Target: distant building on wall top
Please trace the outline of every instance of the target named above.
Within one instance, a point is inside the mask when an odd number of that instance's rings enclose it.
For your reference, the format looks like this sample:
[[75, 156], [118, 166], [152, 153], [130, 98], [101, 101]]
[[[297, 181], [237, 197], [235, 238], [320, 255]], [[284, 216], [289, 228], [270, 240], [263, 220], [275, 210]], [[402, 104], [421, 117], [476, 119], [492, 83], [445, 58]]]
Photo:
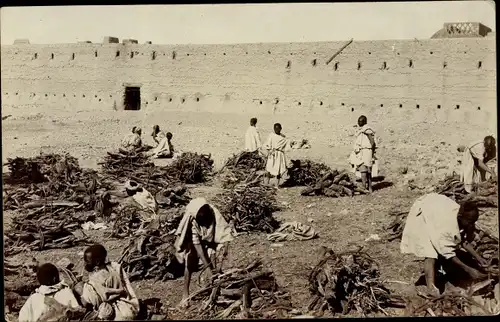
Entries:
[[477, 22], [457, 22], [455, 23], [444, 23], [443, 28], [436, 32], [430, 39], [455, 38], [485, 37], [493, 31], [489, 27]]

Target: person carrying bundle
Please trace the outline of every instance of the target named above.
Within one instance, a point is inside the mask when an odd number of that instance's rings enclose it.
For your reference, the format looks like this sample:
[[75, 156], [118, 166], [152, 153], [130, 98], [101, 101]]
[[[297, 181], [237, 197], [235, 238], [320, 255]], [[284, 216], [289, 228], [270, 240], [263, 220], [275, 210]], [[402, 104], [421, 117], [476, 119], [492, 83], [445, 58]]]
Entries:
[[250, 123], [250, 125], [246, 132], [245, 137], [245, 150], [248, 152], [254, 152], [258, 151], [261, 147], [261, 143], [260, 136], [259, 134], [256, 126], [257, 122], [257, 118], [251, 118]]
[[187, 305], [191, 278], [191, 274], [199, 267], [200, 260], [204, 267], [210, 269], [211, 274], [215, 273], [215, 269], [214, 256], [217, 250], [221, 249], [223, 245], [233, 240], [232, 232], [230, 227], [217, 208], [207, 202], [205, 198], [198, 197], [194, 199], [187, 205], [185, 213], [176, 231], [177, 239], [175, 243], [176, 257], [179, 263], [185, 265], [184, 276], [184, 288], [183, 299], [180, 305], [182, 307]]
[[117, 321], [134, 320], [139, 312], [139, 301], [126, 273], [119, 263], [107, 261], [107, 250], [101, 244], [96, 244], [87, 248], [84, 253], [85, 270], [89, 273], [88, 278], [88, 282], [81, 282], [75, 286], [75, 290], [79, 295], [83, 305], [93, 310], [94, 320], [112, 320]]
[[474, 143], [465, 148], [463, 153], [462, 162], [461, 180], [464, 184], [465, 190], [470, 194], [473, 190], [473, 186], [478, 183], [487, 180], [487, 175], [491, 176], [492, 180], [497, 180], [494, 170], [486, 165], [489, 161], [493, 160], [496, 156], [496, 140], [491, 136], [486, 136], [482, 141]]
[[268, 152], [266, 167], [267, 174], [266, 179], [266, 184], [269, 184], [271, 177], [277, 177], [277, 186], [279, 186], [281, 178], [285, 180], [288, 173], [287, 162], [285, 152], [291, 149], [290, 142], [281, 132], [282, 128], [281, 124], [277, 123], [274, 126], [274, 133], [271, 133], [268, 138], [264, 145], [264, 147]]
[[375, 159], [375, 153], [376, 147], [375, 132], [371, 127], [367, 125], [367, 117], [363, 115], [358, 118], [358, 123], [359, 129], [355, 136], [356, 138], [354, 144], [353, 151], [349, 157], [349, 161], [355, 168], [355, 169], [361, 173], [361, 178], [364, 189], [371, 193], [372, 191], [372, 169]]
[[67, 284], [60, 279], [59, 271], [56, 266], [50, 263], [46, 263], [37, 268], [37, 278], [41, 286], [36, 289], [35, 293], [30, 296], [19, 312], [19, 322], [47, 321], [49, 317], [64, 314], [64, 310], [69, 309], [82, 309], [73, 292]]
[[140, 149], [142, 146], [142, 138], [141, 140], [142, 129], [138, 127], [134, 126], [132, 129], [132, 133], [127, 135], [122, 141], [122, 147], [128, 150]]
[[403, 254], [413, 254], [418, 257], [425, 258], [424, 263], [425, 277], [428, 291], [433, 294], [439, 291], [435, 285], [436, 264], [452, 266], [459, 268], [469, 275], [473, 280], [484, 278], [486, 275], [462, 262], [457, 256], [456, 252], [460, 245], [483, 267], [487, 265], [486, 261], [474, 250], [470, 243], [474, 240], [475, 224], [479, 215], [477, 205], [471, 201], [465, 201], [460, 205], [448, 197], [435, 193], [431, 193], [418, 198], [411, 208], [407, 218], [403, 232], [400, 249]]

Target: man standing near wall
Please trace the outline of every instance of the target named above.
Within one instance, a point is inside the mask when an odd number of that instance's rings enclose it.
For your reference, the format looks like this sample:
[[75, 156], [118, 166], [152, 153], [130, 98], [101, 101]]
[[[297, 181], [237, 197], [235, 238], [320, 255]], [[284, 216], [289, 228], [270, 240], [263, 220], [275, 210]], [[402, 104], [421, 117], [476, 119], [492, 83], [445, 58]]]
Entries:
[[245, 136], [245, 150], [249, 152], [255, 152], [259, 150], [261, 146], [261, 143], [260, 136], [256, 127], [257, 122], [257, 118], [251, 118], [250, 122], [250, 126], [247, 130]]
[[356, 138], [354, 144], [354, 149], [350, 156], [349, 161], [361, 174], [363, 188], [369, 190], [367, 191], [372, 192], [372, 168], [374, 161], [374, 155], [376, 147], [375, 136], [375, 132], [371, 127], [367, 125], [367, 117], [363, 115], [358, 118], [358, 126], [360, 127], [356, 134]]

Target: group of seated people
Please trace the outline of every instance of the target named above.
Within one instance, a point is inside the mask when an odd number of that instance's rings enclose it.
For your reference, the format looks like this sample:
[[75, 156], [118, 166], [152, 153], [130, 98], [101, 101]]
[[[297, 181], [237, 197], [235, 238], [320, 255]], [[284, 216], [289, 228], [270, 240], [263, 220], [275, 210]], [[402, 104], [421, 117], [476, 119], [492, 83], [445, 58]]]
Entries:
[[[166, 132], [161, 131], [159, 125], [153, 125], [153, 131], [151, 135], [156, 145], [148, 154], [150, 156], [156, 158], [173, 158], [179, 153], [175, 153], [174, 148], [172, 142], [173, 134], [170, 132], [164, 133]], [[138, 127], [134, 126], [132, 129], [132, 133], [128, 134], [121, 142], [122, 148], [125, 148], [127, 150], [140, 150], [144, 148], [141, 135], [142, 135], [142, 129]]]
[[68, 310], [85, 312], [85, 320], [134, 320], [139, 312], [139, 301], [126, 274], [120, 264], [107, 261], [107, 250], [101, 244], [96, 244], [87, 248], [84, 253], [84, 261], [85, 269], [88, 273], [88, 280], [80, 282], [70, 287], [69, 282], [60, 277], [59, 270], [55, 265], [48, 263], [39, 266], [37, 270], [37, 276], [40, 286], [28, 299], [19, 313], [19, 322], [26, 322], [56, 320], [65, 317]]

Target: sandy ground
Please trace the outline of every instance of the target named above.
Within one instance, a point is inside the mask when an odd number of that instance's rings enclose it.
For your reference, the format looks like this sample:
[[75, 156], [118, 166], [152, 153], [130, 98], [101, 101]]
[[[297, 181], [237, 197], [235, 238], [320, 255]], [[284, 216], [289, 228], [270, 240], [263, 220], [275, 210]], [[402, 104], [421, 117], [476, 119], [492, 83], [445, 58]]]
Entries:
[[[362, 245], [380, 263], [382, 278], [387, 279], [387, 286], [399, 294], [407, 296], [414, 293], [413, 285], [423, 265], [413, 257], [400, 254], [398, 242], [363, 241], [372, 234], [383, 234], [385, 225], [389, 223], [388, 211], [394, 208], [406, 210], [424, 191], [407, 189], [407, 182], [413, 179], [423, 187], [458, 169], [460, 156], [456, 149], [457, 145], [476, 140], [484, 135], [481, 131], [468, 129], [466, 126], [447, 128], [421, 123], [411, 126], [379, 122], [375, 126], [380, 138], [379, 157], [381, 161], [381, 172], [392, 185], [376, 191], [373, 195], [348, 198], [301, 197], [297, 188], [279, 190], [278, 198], [284, 209], [275, 215], [283, 221], [298, 221], [312, 226], [320, 235], [316, 240], [300, 242], [286, 242], [280, 247], [271, 246], [263, 234], [241, 235], [231, 245], [229, 257], [224, 264], [226, 268], [259, 257], [273, 269], [280, 285], [288, 289], [297, 308], [302, 308], [309, 298], [307, 276], [317, 261], [319, 247], [326, 246], [338, 251], [350, 249]], [[52, 115], [37, 113], [21, 116], [14, 116], [2, 121], [2, 159], [18, 156], [32, 156], [42, 152], [67, 152], [78, 158], [82, 167], [95, 167], [106, 151], [115, 149], [123, 136], [135, 125], [142, 126], [146, 144], [152, 144], [150, 133], [152, 125], [157, 124], [174, 133], [174, 146], [184, 151], [211, 153], [218, 167], [233, 153], [238, 152], [243, 145], [243, 137], [249, 117], [245, 115], [181, 112], [152, 115], [117, 112], [99, 115], [83, 112]], [[319, 117], [303, 119], [288, 115], [265, 119], [261, 117], [259, 123], [262, 139], [266, 137], [273, 122], [280, 121], [288, 137], [299, 139], [308, 138], [312, 149], [292, 151], [291, 157], [307, 158], [327, 163], [333, 167], [346, 168], [352, 139], [354, 117], [351, 124], [335, 124]], [[143, 281], [133, 283], [140, 298], [159, 297], [167, 307], [173, 307], [180, 301], [182, 283], [182, 279], [165, 282]], [[65, 256], [81, 267], [82, 246], [71, 249], [44, 251], [18, 255], [14, 258], [23, 260], [33, 255], [39, 262], [56, 261]], [[108, 239], [105, 232], [90, 232], [91, 237], [107, 246], [111, 260], [118, 260], [124, 241]], [[498, 211], [489, 209], [480, 217], [480, 224], [498, 233]], [[217, 193], [217, 187], [198, 186], [191, 190], [191, 196], [205, 196], [209, 199]], [[4, 225], [10, 216], [16, 214], [4, 214]], [[391, 311], [394, 316], [403, 312]]]

